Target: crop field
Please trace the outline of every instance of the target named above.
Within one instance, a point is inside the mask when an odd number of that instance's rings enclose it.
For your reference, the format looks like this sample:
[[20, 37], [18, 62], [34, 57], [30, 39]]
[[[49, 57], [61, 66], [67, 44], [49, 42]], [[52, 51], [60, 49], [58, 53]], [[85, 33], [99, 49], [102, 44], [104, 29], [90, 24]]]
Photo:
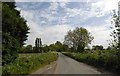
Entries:
[[29, 74], [34, 71], [41, 67], [42, 67], [58, 59], [56, 58], [58, 57], [57, 53], [53, 53], [49, 52], [47, 53], [38, 53], [24, 54], [19, 54], [19, 56], [14, 62], [4, 66], [3, 69], [3, 75], [6, 74]]

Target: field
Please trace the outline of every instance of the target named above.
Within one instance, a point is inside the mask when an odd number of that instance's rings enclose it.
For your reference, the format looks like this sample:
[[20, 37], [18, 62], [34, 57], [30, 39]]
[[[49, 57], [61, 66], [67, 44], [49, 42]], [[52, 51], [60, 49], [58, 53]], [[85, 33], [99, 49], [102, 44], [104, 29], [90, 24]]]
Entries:
[[57, 60], [58, 55], [56, 54], [58, 53], [53, 53], [50, 52], [46, 53], [40, 53], [42, 54], [38, 53], [26, 54], [19, 54], [19, 56], [14, 62], [4, 66], [3, 69], [3, 74], [18, 74], [16, 75], [25, 74], [29, 74], [34, 71], [41, 67], [42, 67], [56, 60]]
[[92, 51], [85, 53], [72, 53], [70, 52], [62, 53], [78, 61], [87, 63], [88, 64], [98, 67], [101, 67], [109, 70], [113, 72], [120, 72], [120, 60], [114, 52], [115, 51], [105, 50], [100, 50], [102, 51], [98, 50], [96, 51]]

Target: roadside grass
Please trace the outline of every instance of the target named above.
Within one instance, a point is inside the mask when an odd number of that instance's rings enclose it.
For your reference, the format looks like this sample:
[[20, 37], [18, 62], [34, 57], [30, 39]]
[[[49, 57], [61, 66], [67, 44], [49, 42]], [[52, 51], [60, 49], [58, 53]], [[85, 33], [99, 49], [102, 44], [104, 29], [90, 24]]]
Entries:
[[57, 53], [53, 53], [50, 52], [46, 53], [37, 53], [23, 54], [19, 54], [19, 57], [13, 62], [9, 64], [2, 67], [2, 73], [3, 75], [8, 74], [12, 75], [16, 74], [18, 76], [22, 74], [27, 75], [31, 73], [39, 68], [51, 63], [51, 62], [56, 61], [58, 57]]
[[114, 52], [115, 51], [107, 50], [98, 50], [96, 51], [90, 51], [86, 53], [78, 53], [64, 52], [63, 54], [68, 56], [78, 61], [86, 63], [93, 66], [103, 68], [109, 70], [109, 71], [119, 73], [120, 71], [120, 60]]

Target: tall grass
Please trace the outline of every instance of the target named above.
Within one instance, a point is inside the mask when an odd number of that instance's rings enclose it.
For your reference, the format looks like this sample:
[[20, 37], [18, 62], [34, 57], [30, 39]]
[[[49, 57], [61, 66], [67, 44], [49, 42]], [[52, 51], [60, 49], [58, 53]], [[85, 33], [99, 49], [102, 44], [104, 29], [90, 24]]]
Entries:
[[26, 54], [19, 54], [19, 56], [14, 62], [7, 65], [3, 66], [3, 75], [6, 74], [12, 74], [10, 75], [15, 74], [19, 75], [22, 74], [29, 74], [35, 70], [39, 68], [52, 62], [56, 60], [57, 60], [58, 55], [56, 54], [58, 53], [52, 53], [48, 52], [50, 53], [44, 53], [40, 54], [40, 53]]

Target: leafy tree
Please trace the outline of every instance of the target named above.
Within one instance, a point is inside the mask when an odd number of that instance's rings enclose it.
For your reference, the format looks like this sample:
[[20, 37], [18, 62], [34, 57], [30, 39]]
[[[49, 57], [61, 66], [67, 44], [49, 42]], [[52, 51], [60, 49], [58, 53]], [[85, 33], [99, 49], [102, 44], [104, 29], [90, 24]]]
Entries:
[[9, 63], [14, 60], [17, 56], [18, 49], [20, 49], [19, 46], [19, 44], [16, 39], [11, 36], [9, 35], [11, 34], [5, 33], [7, 34], [3, 34], [3, 38], [4, 38], [2, 41], [2, 65]]
[[101, 45], [95, 45], [91, 47], [93, 48], [91, 49], [96, 50], [103, 50], [103, 46]]
[[52, 51], [56, 51], [56, 46], [54, 44], [50, 44], [49, 46], [49, 50]]
[[111, 50], [112, 49], [109, 45], [106, 50]]
[[17, 57], [17, 53], [24, 44], [24, 41], [27, 40], [28, 35], [26, 34], [30, 33], [28, 31], [29, 29], [27, 25], [25, 19], [20, 16], [20, 12], [15, 9], [15, 3], [13, 2], [5, 2], [1, 4], [3, 5], [2, 8], [2, 34], [3, 36], [2, 41], [3, 47], [2, 52], [3, 56], [2, 54], [3, 62], [2, 61], [3, 65], [8, 63], [12, 61]]
[[24, 51], [24, 52], [31, 53], [33, 52], [32, 45], [27, 45]]
[[50, 44], [49, 46], [49, 50], [52, 51], [59, 51], [57, 52], [68, 51], [69, 50], [68, 45], [64, 44], [63, 45], [60, 41], [56, 41], [56, 43], [54, 44]]
[[115, 26], [110, 28], [114, 29], [113, 30], [113, 31], [110, 36], [113, 38], [110, 40], [111, 44], [110, 42], [111, 47], [114, 47], [117, 51], [116, 50], [117, 54], [119, 54], [120, 56], [120, 12], [118, 12], [118, 15], [114, 9], [113, 21], [112, 22]]
[[68, 45], [64, 44], [62, 45], [60, 50], [63, 51], [68, 51], [69, 49]]
[[62, 47], [62, 43], [60, 41], [56, 41], [55, 46], [56, 47], [56, 51], [60, 52]]
[[35, 43], [35, 47], [37, 52], [42, 52], [42, 43], [41, 38], [36, 38]]
[[76, 52], [80, 52], [84, 51], [84, 48], [89, 44], [90, 44], [93, 39], [93, 37], [89, 34], [91, 33], [87, 31], [87, 29], [80, 27], [81, 28], [78, 27], [72, 31], [71, 30], [69, 31], [68, 32], [66, 36], [65, 35], [64, 43], [70, 47], [73, 47], [75, 51], [76, 50], [78, 51]]
[[49, 46], [46, 45], [42, 47], [43, 52], [49, 52], [50, 50], [49, 51]]

